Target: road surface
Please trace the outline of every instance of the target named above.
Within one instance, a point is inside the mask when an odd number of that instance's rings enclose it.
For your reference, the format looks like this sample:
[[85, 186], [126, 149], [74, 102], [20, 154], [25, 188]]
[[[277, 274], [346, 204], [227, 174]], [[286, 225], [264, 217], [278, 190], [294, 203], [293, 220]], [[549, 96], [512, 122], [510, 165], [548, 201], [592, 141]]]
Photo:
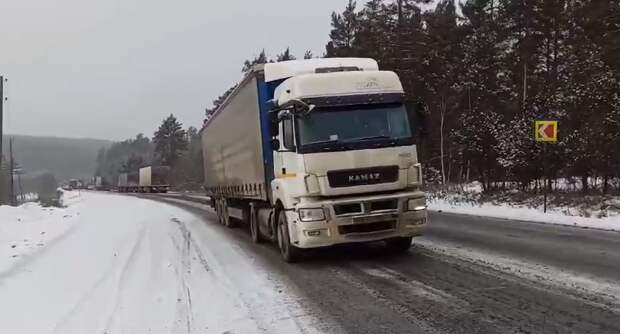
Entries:
[[[66, 209], [29, 209], [27, 217], [8, 209], [3, 228], [17, 225], [32, 236], [8, 241], [0, 256], [0, 333], [24, 334], [37, 333], [132, 333], [284, 333], [620, 333], [620, 233], [436, 213], [431, 215], [431, 227], [425, 237], [415, 239], [415, 245], [408, 253], [397, 256], [387, 254], [382, 245], [353, 245], [313, 251], [299, 264], [283, 263], [274, 245], [253, 245], [246, 229], [228, 229], [218, 224], [212, 211], [200, 196], [160, 195], [125, 196], [114, 194], [84, 192]], [[34, 224], [42, 217], [48, 217], [41, 225]]]
[[[301, 264], [289, 265], [281, 261], [274, 246], [252, 244], [245, 230], [224, 230], [231, 241], [254, 254], [266, 270], [285, 278], [286, 282], [299, 293], [299, 300], [324, 322], [329, 330], [350, 333], [620, 333], [620, 233], [560, 226], [438, 213], [431, 213], [431, 226], [426, 236], [416, 239], [410, 253], [395, 257], [387, 255], [381, 245], [347, 246], [313, 252]], [[157, 196], [157, 201], [166, 201], [201, 216], [206, 225], [218, 227], [213, 213], [203, 205]]]

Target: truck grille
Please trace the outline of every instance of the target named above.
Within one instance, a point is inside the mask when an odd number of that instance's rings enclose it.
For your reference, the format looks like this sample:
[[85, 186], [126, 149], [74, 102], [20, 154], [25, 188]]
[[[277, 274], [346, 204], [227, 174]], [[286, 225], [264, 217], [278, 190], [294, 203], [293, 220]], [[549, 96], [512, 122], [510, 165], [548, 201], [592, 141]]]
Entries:
[[334, 188], [376, 184], [394, 182], [398, 180], [398, 166], [383, 166], [385, 167], [380, 167], [332, 171], [327, 172], [328, 181], [330, 186]]
[[390, 210], [394, 210], [398, 209], [398, 200], [394, 199], [390, 199], [388, 200], [384, 200], [371, 202], [367, 203], [370, 212], [385, 211]]
[[338, 227], [340, 235], [344, 235], [354, 233], [367, 233], [383, 231], [395, 229], [396, 221], [386, 221], [382, 222], [379, 222], [363, 224], [343, 225]]
[[359, 214], [363, 212], [362, 206], [361, 203], [349, 203], [347, 204], [338, 204], [334, 205], [334, 209], [335, 213], [337, 216], [354, 214]]

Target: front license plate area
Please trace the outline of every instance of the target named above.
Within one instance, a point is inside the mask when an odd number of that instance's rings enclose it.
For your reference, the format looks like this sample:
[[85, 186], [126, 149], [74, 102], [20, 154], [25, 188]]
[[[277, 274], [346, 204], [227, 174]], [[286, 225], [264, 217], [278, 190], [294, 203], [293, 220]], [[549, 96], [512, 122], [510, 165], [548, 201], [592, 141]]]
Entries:
[[388, 215], [380, 215], [374, 216], [360, 217], [356, 217], [351, 220], [355, 224], [366, 224], [380, 222], [397, 220], [398, 216], [397, 214], [390, 214]]

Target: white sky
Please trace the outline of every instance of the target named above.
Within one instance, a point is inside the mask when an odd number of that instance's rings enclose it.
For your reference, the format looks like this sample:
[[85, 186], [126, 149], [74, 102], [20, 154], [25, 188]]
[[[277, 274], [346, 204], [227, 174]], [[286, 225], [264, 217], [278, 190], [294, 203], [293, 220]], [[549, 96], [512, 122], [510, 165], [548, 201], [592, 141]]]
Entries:
[[119, 140], [141, 133], [151, 136], [164, 117], [173, 112], [186, 126], [201, 124], [206, 106], [229, 86], [240, 79], [242, 63], [265, 47], [270, 57], [290, 46], [296, 56], [301, 57], [307, 48], [321, 55], [329, 35], [331, 11], [343, 11], [347, 0], [256, 0], [234, 1], [179, 0], [0, 0], [0, 73], [10, 79], [5, 91], [10, 100], [5, 106], [5, 133], [70, 137], [87, 137]]

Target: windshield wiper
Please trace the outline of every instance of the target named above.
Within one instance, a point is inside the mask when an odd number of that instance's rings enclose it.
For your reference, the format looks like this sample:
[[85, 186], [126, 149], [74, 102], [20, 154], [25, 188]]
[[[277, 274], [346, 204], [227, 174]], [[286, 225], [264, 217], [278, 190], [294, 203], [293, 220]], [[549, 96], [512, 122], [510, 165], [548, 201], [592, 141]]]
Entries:
[[379, 139], [392, 139], [392, 137], [384, 135], [379, 135], [375, 136], [372, 136], [356, 138], [350, 139], [346, 141], [348, 142], [359, 141], [363, 141]]
[[305, 142], [304, 146], [309, 145], [318, 145], [323, 144], [336, 143], [341, 142], [337, 139], [328, 139], [330, 140], [317, 141], [306, 143]]

